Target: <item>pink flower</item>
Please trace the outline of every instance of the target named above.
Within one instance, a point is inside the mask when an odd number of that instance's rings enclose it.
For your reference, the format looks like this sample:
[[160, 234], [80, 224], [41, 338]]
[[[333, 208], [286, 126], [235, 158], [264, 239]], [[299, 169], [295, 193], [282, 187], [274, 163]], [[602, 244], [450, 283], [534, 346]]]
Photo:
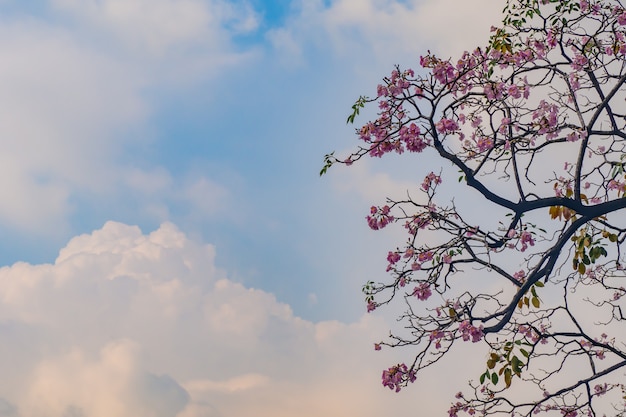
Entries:
[[513, 276], [518, 282], [522, 283], [525, 281], [526, 275], [525, 271], [521, 270], [519, 271], [514, 273]]
[[580, 4], [581, 10], [582, 11], [584, 12], [589, 11], [589, 1], [587, 0], [580, 0]]
[[367, 311], [368, 313], [374, 311], [376, 308], [376, 304], [371, 300], [369, 300], [367, 306]]
[[455, 75], [455, 70], [453, 66], [447, 61], [439, 61], [434, 67], [432, 73], [436, 80], [443, 84], [444, 84], [454, 79]]
[[425, 251], [427, 252], [423, 252], [419, 253], [418, 258], [419, 261], [423, 263], [423, 262], [427, 262], [432, 260], [433, 258], [433, 252], [431, 251]]
[[487, 151], [493, 148], [493, 140], [490, 138], [486, 137], [482, 137], [478, 140], [477, 144], [479, 152], [482, 153]]
[[606, 393], [608, 387], [606, 383], [602, 384], [604, 385], [600, 385], [598, 384], [594, 386], [595, 395], [600, 396]]
[[531, 233], [524, 231], [520, 236], [520, 241], [522, 244], [521, 251], [524, 252], [528, 247], [528, 245], [533, 246], [534, 246], [534, 240], [532, 237]]
[[468, 321], [470, 320], [464, 320], [459, 326], [459, 331], [461, 332], [462, 338], [465, 342], [471, 339], [473, 343], [479, 342], [483, 336], [483, 326], [475, 327]]
[[576, 91], [576, 90], [580, 89], [580, 82], [579, 77], [577, 73], [570, 73], [568, 77], [572, 90]]
[[440, 350], [441, 346], [441, 339], [445, 336], [444, 332], [443, 332], [439, 330], [435, 330], [430, 334], [429, 339], [431, 341], [435, 341], [435, 348]]
[[503, 83], [489, 83], [485, 85], [483, 90], [485, 95], [488, 100], [501, 100], [503, 97], [503, 92], [505, 91], [505, 87]]
[[379, 343], [375, 343], [374, 345], [374, 349], [377, 351], [380, 351], [381, 349], [381, 345]]
[[459, 127], [457, 123], [451, 119], [443, 118], [436, 124], [436, 128], [438, 132], [442, 134], [451, 133], [457, 131], [458, 131]]
[[407, 382], [414, 382], [416, 379], [415, 371], [410, 369], [410, 372], [405, 364], [398, 364], [382, 372], [382, 384], [387, 387], [398, 392], [401, 390], [401, 386]]
[[561, 411], [561, 415], [562, 413], [563, 417], [577, 417], [578, 413], [575, 409], [566, 408], [562, 408]]
[[580, 54], [576, 54], [574, 57], [572, 64], [571, 64], [574, 69], [579, 71], [583, 69], [588, 63], [588, 59], [584, 56]]
[[429, 144], [428, 139], [424, 138], [421, 134], [420, 128], [415, 123], [411, 123], [408, 127], [406, 126], [402, 126], [399, 131], [399, 137], [400, 141], [404, 142], [408, 151], [415, 152], [422, 152]]
[[442, 182], [441, 177], [437, 175], [432, 172], [430, 172], [424, 179], [421, 186], [424, 191], [428, 191], [428, 189], [432, 186], [433, 182], [436, 186]]
[[428, 283], [423, 282], [419, 285], [415, 287], [413, 292], [412, 295], [417, 297], [420, 300], [424, 301], [428, 299], [432, 294], [432, 292]]
[[366, 217], [369, 227], [373, 230], [378, 230], [383, 228], [391, 222], [394, 221], [394, 217], [390, 215], [390, 207], [387, 205], [379, 209], [373, 205], [370, 210], [370, 215]]

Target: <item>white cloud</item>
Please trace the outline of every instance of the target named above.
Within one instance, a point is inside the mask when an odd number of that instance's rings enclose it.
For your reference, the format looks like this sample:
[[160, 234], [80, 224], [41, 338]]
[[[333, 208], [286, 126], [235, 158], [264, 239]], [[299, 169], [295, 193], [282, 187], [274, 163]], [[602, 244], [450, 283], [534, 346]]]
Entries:
[[[110, 222], [101, 229], [72, 239], [60, 252], [54, 264], [33, 265], [22, 263], [0, 269], [0, 333], [9, 339], [0, 347], [0, 364], [4, 371], [0, 386], [8, 414], [14, 408], [20, 417], [103, 416], [207, 417], [344, 415], [377, 416], [384, 412], [406, 410], [416, 397], [409, 395], [392, 395], [379, 384], [380, 370], [394, 358], [373, 351], [372, 343], [387, 332], [382, 318], [368, 315], [352, 325], [335, 321], [314, 323], [294, 316], [292, 309], [269, 293], [230, 281], [214, 266], [215, 248], [191, 241], [173, 225], [165, 222], [158, 230], [145, 235], [136, 227]], [[439, 398], [441, 385], [434, 383], [424, 391], [433, 398]]]
[[71, 415], [101, 417], [138, 415], [156, 417], [166, 417], [175, 415], [186, 406], [188, 399], [187, 392], [168, 376], [157, 376], [141, 370], [139, 366], [140, 359], [137, 346], [132, 342], [124, 340], [109, 343], [101, 349], [97, 358], [92, 360], [80, 348], [75, 348], [67, 354], [57, 358], [46, 359], [40, 362], [34, 371], [31, 384], [20, 409], [23, 416], [60, 416]]
[[[4, 63], [0, 69], [0, 110], [3, 115], [0, 131], [3, 141], [3, 151], [0, 159], [4, 172], [0, 183], [0, 224], [14, 230], [35, 235], [65, 235], [78, 202], [120, 204], [122, 185], [127, 183], [145, 197], [161, 189], [160, 198], [147, 198], [139, 204], [141, 210], [160, 220], [168, 218], [170, 199], [211, 215], [223, 206], [215, 201], [225, 201], [223, 187], [205, 178], [189, 184], [172, 184], [171, 174], [164, 170], [146, 165], [145, 161], [128, 160], [127, 149], [143, 150], [156, 138], [151, 118], [156, 105], [147, 91], [162, 93], [209, 79], [226, 67], [249, 57], [248, 52], [235, 52], [231, 37], [235, 34], [256, 29], [256, 15], [247, 5], [237, 6], [226, 2], [191, 0], [126, 1], [54, 0], [53, 4], [60, 19], [49, 21], [17, 14], [0, 21], [0, 53]], [[131, 166], [143, 164], [142, 170]]]
[[225, 51], [224, 45], [229, 43], [229, 33], [223, 29], [229, 24], [236, 32], [245, 32], [255, 30], [258, 25], [256, 16], [250, 7], [244, 6], [238, 7], [229, 2], [196, 0], [105, 0], [101, 1], [85, 0], [51, 0], [59, 10], [71, 13], [81, 22], [92, 25], [117, 37], [121, 47], [131, 48], [133, 52], [142, 54], [147, 53], [162, 57], [176, 48], [186, 48], [194, 45], [218, 51]]
[[276, 48], [286, 53], [301, 53], [301, 48], [292, 45], [309, 43], [333, 47], [338, 55], [374, 62], [382, 60], [386, 62], [403, 55], [415, 62], [428, 49], [441, 53], [444, 57], [457, 55], [464, 50], [484, 45], [488, 39], [490, 26], [500, 22], [502, 5], [496, 0], [477, 0], [460, 2], [456, 0], [413, 0], [407, 1], [385, 0], [333, 0], [328, 6], [322, 1], [302, 1], [297, 1], [299, 13], [293, 16], [286, 26], [270, 32], [269, 37]]
[[138, 96], [135, 74], [114, 61], [77, 44], [67, 31], [31, 21], [11, 24], [0, 24], [0, 53], [5, 63], [0, 70], [0, 83], [3, 87], [0, 96], [0, 110], [3, 115], [0, 131], [3, 141], [2, 163], [3, 175], [0, 181], [0, 194], [5, 196], [0, 204], [0, 221], [22, 230], [46, 233], [49, 229], [63, 227], [65, 218], [72, 208], [68, 201], [73, 190], [98, 188], [105, 180], [107, 168], [123, 136], [118, 133], [131, 124], [141, 123], [147, 112], [146, 105]]

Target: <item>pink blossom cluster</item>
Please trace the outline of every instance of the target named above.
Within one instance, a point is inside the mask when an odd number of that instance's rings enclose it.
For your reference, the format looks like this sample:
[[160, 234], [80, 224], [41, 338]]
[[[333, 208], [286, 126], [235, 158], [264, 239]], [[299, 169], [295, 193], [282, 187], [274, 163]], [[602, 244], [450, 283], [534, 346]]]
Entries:
[[424, 68], [431, 68], [433, 76], [439, 83], [444, 84], [451, 82], [457, 78], [457, 73], [454, 68], [449, 61], [442, 60], [429, 53], [428, 55], [420, 57], [420, 65]]
[[508, 97], [515, 99], [519, 99], [523, 97], [528, 100], [530, 89], [527, 79], [523, 78], [524, 85], [521, 86], [514, 83], [507, 83], [500, 81], [493, 81], [485, 84], [483, 88], [483, 93], [488, 101], [502, 100]]
[[389, 130], [391, 127], [391, 119], [388, 113], [384, 113], [374, 122], [369, 122], [362, 127], [359, 132], [359, 137], [364, 141], [370, 144], [369, 152], [371, 157], [381, 157], [386, 153], [394, 151], [400, 152], [401, 143], [392, 141], [390, 137]]
[[382, 382], [383, 386], [389, 387], [391, 390], [395, 390], [395, 392], [399, 392], [402, 386], [408, 382], [414, 382], [416, 379], [415, 370], [409, 370], [406, 364], [402, 363], [389, 368], [389, 369], [383, 371], [382, 376]]
[[[520, 251], [523, 252], [527, 250], [529, 245], [534, 247], [535, 242], [533, 237], [531, 233], [527, 231], [524, 231], [517, 236], [517, 232], [513, 229], [510, 229], [507, 233], [507, 238], [512, 239], [518, 236], [519, 240], [518, 240], [521, 245]], [[516, 246], [510, 243], [508, 246], [509, 248], [513, 248]]]
[[430, 288], [430, 284], [426, 283], [427, 282], [423, 282], [416, 286], [413, 291], [412, 295], [418, 298], [418, 300], [424, 301], [428, 299], [432, 294], [432, 292]]
[[[426, 250], [418, 253], [417, 257], [415, 257], [414, 261], [411, 266], [411, 269], [415, 271], [420, 269], [422, 268], [422, 264], [428, 262], [432, 261], [434, 255], [432, 251], [428, 250]], [[413, 254], [410, 255], [413, 256]]]
[[601, 384], [603, 385], [597, 384], [594, 387], [594, 389], [595, 395], [599, 396], [603, 395], [607, 392], [608, 388], [608, 387], [607, 383]]
[[484, 136], [483, 136], [478, 139], [478, 140], [476, 144], [479, 152], [482, 153], [486, 152], [493, 148], [494, 144], [494, 142], [492, 138]]
[[500, 82], [489, 82], [483, 87], [483, 91], [485, 95], [488, 100], [503, 100], [505, 91], [506, 88], [504, 83]]
[[575, 53], [574, 57], [571, 64], [572, 68], [578, 71], [582, 71], [587, 66], [589, 62], [588, 58], [574, 49]]
[[[400, 127], [397, 139], [390, 132], [392, 126], [391, 117], [388, 111], [384, 111], [381, 115], [375, 122], [369, 122], [362, 127], [359, 132], [359, 136], [364, 142], [371, 144], [368, 150], [371, 157], [381, 157], [387, 153], [394, 152], [401, 154], [406, 150], [417, 153], [421, 152], [429, 146], [430, 140], [423, 135], [416, 124], [412, 123], [408, 126], [404, 125]], [[396, 116], [405, 114], [403, 113], [397, 113]]]
[[526, 272], [523, 270], [519, 270], [521, 271], [518, 271], [513, 274], [513, 278], [519, 282], [520, 283], [524, 283], [526, 278]]
[[[541, 338], [541, 337], [531, 326], [523, 325], [519, 325], [518, 328], [518, 333], [522, 334], [528, 340], [529, 340], [533, 343], [537, 343]], [[541, 339], [542, 343], [546, 343], [548, 341], [545, 339]]]
[[370, 209], [370, 215], [367, 216], [366, 219], [369, 226], [372, 230], [378, 230], [383, 228], [396, 219], [390, 214], [390, 207], [386, 205], [381, 208], [374, 207], [373, 205]]
[[577, 130], [570, 132], [566, 137], [567, 141], [571, 142], [575, 142], [581, 139], [583, 139], [587, 137], [586, 131], [582, 130]]
[[476, 327], [471, 324], [469, 320], [463, 320], [459, 326], [459, 330], [464, 341], [469, 341], [470, 339], [474, 343], [478, 342], [482, 339], [483, 335], [483, 326]]
[[457, 122], [451, 119], [446, 118], [442, 118], [439, 122], [436, 123], [436, 127], [437, 131], [441, 134], [445, 134], [457, 132], [459, 130], [459, 126]]
[[614, 190], [618, 192], [618, 196], [624, 195], [626, 192], [626, 182], [614, 179], [611, 179], [607, 184], [606, 186], [607, 190]]
[[564, 407], [560, 410], [563, 417], [577, 417], [578, 415], [578, 411], [576, 410], [577, 409]]
[[570, 86], [573, 91], [576, 91], [580, 89], [580, 74], [576, 72], [573, 72], [568, 75], [568, 79]]
[[446, 334], [440, 330], [435, 330], [430, 333], [429, 340], [431, 341], [435, 341], [435, 346], [436, 350], [441, 348], [441, 341], [444, 337], [445, 339]]
[[538, 134], [547, 134], [545, 138], [549, 140], [558, 137], [558, 109], [557, 105], [553, 103], [551, 104], [543, 100], [541, 100], [536, 110], [533, 112], [532, 117]]
[[412, 220], [405, 222], [404, 227], [408, 230], [409, 234], [413, 235], [417, 234], [418, 230], [424, 229], [431, 224], [431, 218], [429, 212], [425, 212], [414, 215]]
[[392, 71], [391, 78], [387, 80], [386, 85], [378, 85], [377, 90], [378, 97], [389, 96], [400, 96], [404, 91], [410, 87], [409, 77], [414, 77], [414, 72], [412, 69], [408, 69], [402, 72], [396, 70]]
[[387, 272], [391, 270], [396, 263], [401, 259], [401, 255], [399, 253], [395, 252], [389, 251], [387, 257], [387, 261], [389, 262], [387, 268]]
[[456, 403], [452, 405], [448, 411], [449, 415], [449, 417], [458, 417], [458, 412], [461, 411], [468, 413], [469, 415], [473, 415], [476, 413], [475, 409], [466, 403], [458, 402], [456, 402]]
[[520, 242], [522, 245], [520, 251], [523, 252], [528, 248], [528, 245], [533, 246], [534, 246], [535, 243], [531, 233], [526, 231], [525, 231], [521, 233], [520, 238]]
[[[385, 154], [391, 152], [402, 153], [406, 150], [413, 152], [422, 152], [429, 144], [429, 140], [420, 132], [420, 128], [414, 123], [407, 125], [401, 124], [407, 113], [402, 108], [401, 100], [407, 97], [407, 91], [411, 85], [411, 80], [414, 76], [413, 70], [409, 69], [402, 72], [396, 69], [392, 72], [391, 77], [385, 79], [385, 85], [378, 85], [377, 90], [378, 105], [381, 111], [377, 119], [362, 126], [359, 132], [360, 139], [369, 144], [368, 153], [373, 157], [381, 157]], [[416, 93], [420, 94], [421, 89], [416, 88]], [[397, 129], [397, 135], [391, 132]]]
[[415, 123], [411, 123], [408, 127], [405, 125], [402, 126], [399, 131], [399, 137], [400, 141], [404, 143], [408, 151], [413, 152], [422, 152], [430, 143], [430, 141], [422, 135], [419, 127]]
[[[430, 69], [433, 79], [448, 88], [452, 94], [465, 93], [473, 89], [479, 89], [488, 101], [501, 101], [508, 98], [513, 99], [529, 98], [531, 88], [526, 78], [502, 77], [501, 81], [491, 76], [489, 63], [498, 62], [501, 68], [520, 68], [541, 58], [546, 58], [550, 50], [557, 48], [559, 28], [547, 28], [545, 37], [539, 38], [535, 35], [530, 36], [525, 40], [526, 45], [510, 51], [501, 50], [494, 48], [483, 50], [478, 48], [472, 52], [465, 52], [455, 65], [446, 60], [442, 60], [429, 53], [420, 58], [420, 66]], [[421, 97], [424, 91], [416, 84], [419, 80], [414, 79], [414, 72], [410, 69], [403, 71], [396, 69], [377, 89], [381, 112], [378, 119], [363, 126], [360, 132], [360, 138], [371, 145], [366, 151], [373, 157], [380, 157], [389, 152], [401, 153], [407, 150], [413, 152], [421, 152], [430, 145], [431, 138], [421, 131], [417, 123], [403, 124], [401, 120], [406, 119], [407, 114], [402, 108], [402, 101], [410, 97]], [[534, 127], [538, 135], [545, 135], [548, 141], [559, 136], [558, 106], [543, 99], [536, 111], [532, 113]], [[586, 39], [582, 37], [577, 41], [570, 44], [574, 51], [571, 63], [572, 72], [564, 71], [563, 75], [567, 78], [573, 91], [580, 89], [580, 82], [590, 58], [583, 53]], [[626, 54], [626, 44], [623, 30], [612, 31], [610, 39], [593, 39], [611, 54]], [[460, 115], [458, 121], [447, 115], [436, 123], [436, 131], [440, 134], [458, 134], [462, 139], [463, 135], [459, 128]], [[475, 144], [472, 150], [483, 153], [493, 148], [496, 144], [495, 137], [476, 133]], [[625, 20], [626, 13], [623, 8], [615, 8], [612, 12], [619, 25]], [[572, 131], [567, 136], [568, 141], [577, 141], [584, 137], [584, 131]], [[505, 129], [512, 123], [508, 121], [500, 125], [500, 129]], [[409, 92], [410, 87], [415, 89], [415, 95]]]
[[421, 187], [424, 191], [428, 191], [432, 186], [433, 184], [437, 185], [441, 183], [442, 181], [441, 176], [437, 175], [432, 172], [430, 172], [424, 179], [421, 185]]

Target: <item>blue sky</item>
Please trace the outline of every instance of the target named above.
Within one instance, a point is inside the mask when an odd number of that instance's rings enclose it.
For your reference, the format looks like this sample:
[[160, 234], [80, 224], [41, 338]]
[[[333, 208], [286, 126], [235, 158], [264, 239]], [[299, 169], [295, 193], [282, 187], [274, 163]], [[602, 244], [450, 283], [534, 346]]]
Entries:
[[[414, 66], [427, 48], [449, 57], [486, 40], [490, 24], [497, 23], [502, 1], [282, 0], [55, 0], [28, 2], [1, 0], [0, 5], [0, 97], [3, 177], [0, 181], [0, 264], [0, 333], [3, 345], [7, 380], [0, 382], [0, 416], [77, 416], [144, 415], [189, 417], [262, 415], [377, 415], [378, 410], [407, 409], [416, 398], [385, 392], [378, 381], [380, 368], [393, 362], [394, 354], [372, 356], [372, 343], [387, 334], [387, 317], [365, 315], [359, 285], [384, 273], [386, 251], [399, 236], [371, 233], [363, 220], [369, 206], [420, 182], [415, 160], [369, 161], [350, 169], [334, 168], [321, 180], [318, 175], [324, 153], [347, 151], [355, 142], [352, 128], [344, 123], [353, 101], [361, 94], [374, 94], [376, 83], [397, 64]], [[72, 388], [80, 385], [102, 390], [99, 395]], [[432, 404], [433, 410], [447, 409], [443, 394], [441, 404]], [[293, 397], [291, 402], [280, 396], [281, 389]], [[119, 387], [108, 387], [113, 379], [121, 381]]]

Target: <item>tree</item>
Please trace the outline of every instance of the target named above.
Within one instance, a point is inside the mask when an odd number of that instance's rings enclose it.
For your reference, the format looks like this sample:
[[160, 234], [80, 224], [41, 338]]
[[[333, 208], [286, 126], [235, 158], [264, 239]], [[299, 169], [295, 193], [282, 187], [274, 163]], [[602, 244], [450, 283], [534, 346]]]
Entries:
[[[485, 368], [452, 403], [448, 416], [461, 414], [527, 416], [540, 413], [565, 416], [626, 415], [626, 329], [624, 316], [626, 285], [624, 244], [626, 233], [626, 10], [618, 0], [507, 0], [502, 27], [494, 28], [487, 47], [464, 53], [458, 61], [442, 59], [429, 52], [420, 58], [420, 71], [397, 68], [378, 86], [376, 98], [359, 97], [347, 122], [354, 122], [361, 109], [376, 102], [377, 117], [356, 131], [362, 144], [344, 160], [327, 154], [321, 175], [335, 163], [350, 165], [368, 156], [379, 158], [391, 153], [441, 159], [442, 171], [426, 173], [420, 189], [408, 191], [407, 198], [372, 207], [366, 221], [373, 230], [402, 226], [409, 236], [406, 242], [386, 254], [388, 281], [363, 285], [368, 311], [401, 306], [401, 330], [375, 345], [376, 350], [388, 347], [410, 347], [409, 360], [383, 371], [382, 383], [396, 392], [415, 381], [422, 370], [439, 362], [460, 342], [483, 344]], [[458, 176], [469, 197], [440, 199], [447, 187], [454, 187]], [[481, 198], [478, 206], [469, 200]]]

